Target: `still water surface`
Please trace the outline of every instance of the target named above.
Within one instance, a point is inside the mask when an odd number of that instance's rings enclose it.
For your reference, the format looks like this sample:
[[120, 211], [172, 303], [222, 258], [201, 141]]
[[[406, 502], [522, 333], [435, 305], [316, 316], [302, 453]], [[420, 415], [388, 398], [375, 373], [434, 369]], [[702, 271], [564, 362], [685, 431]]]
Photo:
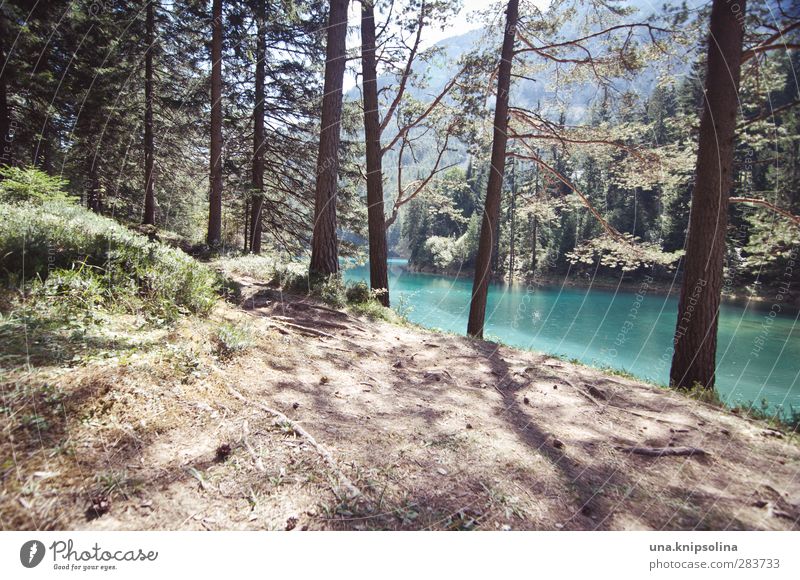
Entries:
[[[586, 364], [623, 370], [643, 379], [660, 384], [668, 383], [678, 299], [649, 292], [618, 291], [590, 288], [548, 288], [532, 290], [524, 285], [495, 284], [490, 287], [487, 309], [486, 339], [498, 339], [506, 344], [578, 360]], [[717, 389], [728, 404], [767, 400], [771, 405], [800, 408], [800, 329], [797, 311], [770, 316], [771, 303], [765, 306], [752, 303], [746, 307], [726, 304], [721, 309], [718, 348]], [[405, 260], [390, 260], [390, 285], [394, 309], [410, 306], [409, 320], [426, 327], [464, 334], [466, 330], [472, 280], [409, 272]], [[369, 280], [368, 266], [347, 268], [344, 275], [347, 280]]]

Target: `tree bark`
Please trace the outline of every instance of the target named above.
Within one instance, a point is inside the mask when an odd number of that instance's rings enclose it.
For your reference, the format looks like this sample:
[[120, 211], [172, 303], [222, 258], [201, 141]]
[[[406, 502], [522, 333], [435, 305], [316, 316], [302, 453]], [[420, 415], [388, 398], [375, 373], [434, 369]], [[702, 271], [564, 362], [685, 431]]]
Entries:
[[367, 173], [367, 189], [370, 271], [371, 289], [386, 291], [378, 294], [378, 300], [386, 307], [390, 306], [388, 279], [388, 256], [384, 210], [381, 138], [376, 62], [376, 36], [373, 0], [362, 0], [362, 11], [361, 26], [362, 48], [363, 100]]
[[250, 229], [249, 229], [251, 217], [251, 200], [246, 198], [244, 206], [243, 222], [244, 228], [243, 237], [244, 241], [243, 246], [243, 252], [248, 253], [250, 249], [250, 243], [251, 239], [250, 234]]
[[265, 60], [266, 56], [265, 35], [266, 5], [265, 0], [258, 0], [256, 17], [257, 23], [256, 56], [254, 122], [254, 151], [252, 169], [252, 183], [253, 195], [251, 207], [250, 240], [250, 252], [254, 254], [261, 254], [262, 222], [262, 215], [264, 203], [265, 137], [264, 119], [265, 115]]
[[698, 153], [683, 274], [670, 377], [671, 384], [680, 388], [690, 388], [698, 384], [710, 389], [714, 387], [715, 379], [717, 332], [730, 193], [733, 181], [732, 169], [744, 27], [745, 0], [732, 4], [722, 0], [714, 0], [711, 15], [706, 85], [700, 128]]
[[143, 223], [147, 225], [155, 225], [154, 167], [153, 116], [153, 58], [155, 7], [156, 0], [148, 0], [146, 11], [146, 43], [145, 74], [145, 104], [144, 137], [145, 195]]
[[478, 249], [467, 333], [474, 337], [483, 338], [486, 306], [494, 241], [497, 234], [497, 226], [505, 164], [507, 139], [509, 95], [511, 80], [511, 72], [516, 28], [518, 17], [518, 0], [509, 0], [506, 12], [506, 24], [500, 62], [495, 113], [491, 166]]
[[0, 166], [11, 166], [13, 163], [13, 139], [10, 133], [11, 124], [7, 100], [7, 90], [8, 64], [5, 51], [5, 23], [1, 21], [4, 17], [0, 14], [0, 140]]
[[538, 231], [538, 218], [534, 215], [532, 219], [533, 220], [532, 229], [532, 237], [531, 244], [532, 242], [531, 261], [531, 273], [535, 278], [535, 274], [537, 266], [537, 243]]
[[338, 272], [338, 242], [336, 228], [336, 199], [338, 187], [339, 154], [344, 74], [346, 62], [346, 43], [348, 0], [329, 0], [330, 8], [327, 37], [325, 76], [316, 182], [315, 205], [310, 273], [314, 275], [327, 276]]
[[222, 0], [213, 0], [212, 8], [211, 79], [211, 129], [210, 152], [210, 181], [209, 212], [207, 244], [212, 247], [217, 247], [221, 244], [222, 214], [222, 192], [223, 186], [222, 147], [223, 143], [222, 128], [222, 104], [221, 100], [222, 82]]
[[92, 211], [98, 214], [102, 212], [103, 203], [102, 194], [96, 158], [93, 156], [87, 159], [86, 182], [85, 188], [87, 192], [87, 208]]
[[515, 266], [515, 247], [516, 225], [516, 203], [517, 185], [516, 162], [512, 160], [512, 181], [510, 207], [510, 235], [509, 258], [509, 282], [513, 282]]

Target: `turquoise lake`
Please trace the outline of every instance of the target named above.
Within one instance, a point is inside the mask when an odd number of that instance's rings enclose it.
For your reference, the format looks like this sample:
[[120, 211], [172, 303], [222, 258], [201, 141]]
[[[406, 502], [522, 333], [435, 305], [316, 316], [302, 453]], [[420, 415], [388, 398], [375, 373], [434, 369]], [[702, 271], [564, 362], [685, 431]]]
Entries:
[[[522, 284], [493, 284], [489, 292], [485, 336], [516, 347], [548, 353], [600, 367], [611, 367], [659, 384], [667, 384], [677, 313], [677, 298], [657, 294], [652, 291], [619, 291], [589, 288], [531, 288]], [[766, 400], [772, 405], [800, 409], [800, 328], [796, 311], [770, 315], [772, 304], [750, 304], [746, 306], [724, 304], [721, 308], [717, 360], [717, 388], [725, 403], [732, 404]], [[405, 260], [390, 260], [390, 284], [393, 308], [410, 307], [409, 320], [428, 328], [465, 334], [473, 280], [409, 272]], [[345, 280], [369, 280], [368, 266], [358, 266], [345, 270]]]

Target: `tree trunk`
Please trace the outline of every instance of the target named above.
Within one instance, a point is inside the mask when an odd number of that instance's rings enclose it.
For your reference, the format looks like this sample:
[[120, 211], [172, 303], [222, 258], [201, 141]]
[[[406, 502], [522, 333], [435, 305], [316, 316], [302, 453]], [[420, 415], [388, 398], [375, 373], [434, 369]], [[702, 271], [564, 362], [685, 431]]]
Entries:
[[[8, 165], [9, 166], [13, 164], [13, 138], [10, 134], [11, 123], [7, 100], [7, 73], [8, 65], [5, 50], [5, 23], [0, 20], [0, 140], [0, 166]], [[0, 19], [5, 18], [0, 14]]]
[[510, 237], [509, 260], [509, 282], [513, 282], [515, 265], [515, 254], [516, 216], [516, 203], [517, 185], [516, 162], [512, 162], [512, 182], [510, 208]]
[[535, 275], [537, 264], [537, 256], [538, 218], [534, 214], [533, 218], [532, 231], [532, 241], [531, 264], [531, 271], [533, 276], [535, 277]]
[[[533, 224], [532, 229], [532, 234], [531, 271], [531, 275], [535, 278], [537, 263], [538, 227], [538, 216], [535, 214], [532, 215]], [[538, 199], [539, 195], [539, 190], [540, 184], [539, 180], [540, 176], [540, 168], [538, 164], [535, 167], [535, 174], [534, 197]]]
[[251, 209], [250, 240], [250, 252], [254, 254], [261, 254], [262, 223], [265, 159], [265, 129], [264, 125], [265, 109], [265, 60], [266, 56], [265, 37], [266, 32], [265, 27], [266, 11], [265, 0], [259, 0], [256, 13], [257, 25], [256, 55], [254, 120], [254, 151], [252, 169], [252, 181], [253, 195]]
[[221, 244], [222, 214], [222, 192], [223, 186], [222, 147], [223, 143], [222, 128], [222, 104], [221, 100], [222, 78], [222, 0], [213, 0], [212, 9], [211, 80], [211, 130], [210, 153], [210, 181], [209, 212], [207, 244], [212, 247], [217, 247]]
[[251, 200], [246, 198], [244, 206], [244, 214], [243, 218], [244, 230], [243, 252], [247, 254], [250, 249], [250, 231], [249, 227], [251, 218]]
[[153, 116], [153, 54], [154, 40], [155, 0], [147, 2], [146, 17], [146, 44], [147, 48], [145, 64], [145, 108], [144, 133], [145, 194], [143, 223], [147, 225], [155, 225], [154, 170]]
[[671, 384], [680, 388], [690, 388], [697, 384], [709, 389], [714, 388], [718, 318], [721, 290], [730, 192], [732, 185], [732, 171], [744, 25], [745, 0], [732, 4], [722, 0], [714, 0], [712, 6], [705, 96], [699, 136], [699, 144], [684, 268], [670, 377]]
[[386, 291], [378, 295], [378, 300], [386, 307], [390, 306], [388, 280], [388, 261], [384, 209], [381, 140], [376, 63], [376, 37], [373, 0], [362, 0], [362, 14], [361, 25], [362, 47], [363, 97], [367, 174], [367, 189], [370, 271], [371, 289]]
[[493, 143], [490, 174], [479, 242], [467, 333], [474, 337], [483, 338], [486, 306], [494, 241], [497, 234], [497, 226], [506, 155], [509, 96], [511, 81], [511, 71], [518, 12], [518, 0], [509, 0], [506, 12], [506, 24], [500, 62], [494, 124]]
[[330, 0], [330, 10], [327, 34], [326, 61], [316, 182], [315, 206], [310, 273], [325, 276], [338, 272], [338, 242], [336, 228], [336, 199], [338, 187], [339, 154], [344, 74], [346, 62], [346, 43], [348, 0]]
[[97, 166], [95, 157], [90, 157], [87, 161], [86, 181], [87, 201], [87, 208], [92, 211], [98, 214], [102, 212], [102, 194]]

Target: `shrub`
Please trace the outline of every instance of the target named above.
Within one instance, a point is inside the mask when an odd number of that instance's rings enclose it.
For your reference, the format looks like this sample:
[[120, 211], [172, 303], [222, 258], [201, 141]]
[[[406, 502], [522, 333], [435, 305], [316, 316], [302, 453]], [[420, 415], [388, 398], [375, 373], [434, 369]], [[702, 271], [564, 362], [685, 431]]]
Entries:
[[[173, 318], [181, 311], [207, 313], [215, 303], [218, 280], [214, 273], [179, 250], [172, 249], [134, 233], [112, 220], [93, 213], [81, 207], [61, 201], [44, 201], [40, 205], [0, 203], [0, 278], [8, 283], [22, 285], [37, 278], [43, 283], [41, 296], [54, 287], [73, 296], [84, 283], [93, 288], [99, 285], [104, 289], [100, 294], [105, 302], [116, 300], [133, 308], [141, 308], [160, 317]], [[57, 275], [48, 287], [45, 282], [53, 275]]]
[[51, 273], [45, 281], [38, 280], [33, 284], [32, 295], [37, 298], [57, 298], [56, 304], [68, 310], [72, 309], [91, 311], [96, 307], [104, 303], [109, 297], [108, 291], [102, 279], [93, 269], [83, 267], [72, 270], [57, 270]]
[[353, 304], [366, 303], [373, 299], [373, 295], [368, 284], [362, 280], [354, 283], [348, 283], [346, 287], [345, 294], [346, 299], [349, 304]]
[[321, 300], [333, 308], [343, 308], [347, 302], [345, 295], [345, 287], [341, 277], [338, 273], [325, 277], [316, 277], [310, 281], [311, 291], [311, 295]]
[[35, 168], [6, 167], [0, 167], [0, 175], [2, 179], [0, 183], [0, 202], [11, 203], [33, 203], [37, 204], [51, 201], [74, 202], [75, 198], [65, 193], [67, 182], [57, 177], [51, 176]]
[[245, 351], [253, 345], [252, 331], [247, 327], [228, 323], [223, 323], [216, 331], [214, 337], [217, 352], [221, 358], [229, 358]]
[[364, 316], [372, 320], [382, 320], [394, 323], [400, 323], [402, 321], [393, 310], [385, 307], [375, 300], [372, 299], [365, 302], [359, 302], [351, 305], [350, 310], [356, 314]]

